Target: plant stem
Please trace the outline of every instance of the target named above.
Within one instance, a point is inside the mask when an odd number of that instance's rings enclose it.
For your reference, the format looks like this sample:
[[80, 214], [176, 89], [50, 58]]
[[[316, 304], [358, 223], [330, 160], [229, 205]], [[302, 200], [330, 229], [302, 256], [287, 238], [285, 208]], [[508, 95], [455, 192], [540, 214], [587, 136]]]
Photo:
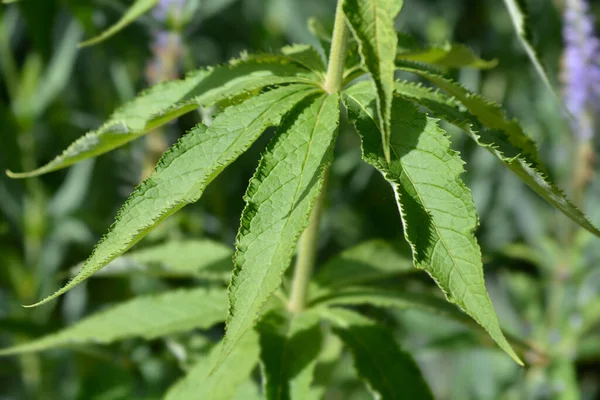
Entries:
[[333, 34], [327, 73], [325, 81], [324, 88], [328, 93], [333, 93], [341, 89], [341, 85], [343, 80], [343, 73], [346, 56], [347, 38], [348, 40], [349, 33], [342, 7], [343, 0], [338, 0]]
[[304, 309], [308, 292], [308, 288], [310, 281], [316, 258], [320, 221], [325, 197], [327, 178], [325, 177], [320, 194], [316, 201], [310, 216], [308, 225], [301, 237], [299, 243], [299, 249], [294, 272], [292, 284], [291, 293], [288, 304], [288, 310], [295, 313], [301, 312]]
[[[320, 195], [317, 199], [310, 216], [308, 225], [300, 238], [298, 254], [296, 262], [288, 308], [293, 313], [301, 312], [305, 306], [310, 281], [316, 258], [320, 222], [325, 196], [328, 170], [324, 170], [325, 176]], [[338, 0], [328, 68], [324, 88], [329, 94], [339, 91], [342, 85], [346, 51], [346, 46], [349, 33], [342, 7], [342, 0]]]

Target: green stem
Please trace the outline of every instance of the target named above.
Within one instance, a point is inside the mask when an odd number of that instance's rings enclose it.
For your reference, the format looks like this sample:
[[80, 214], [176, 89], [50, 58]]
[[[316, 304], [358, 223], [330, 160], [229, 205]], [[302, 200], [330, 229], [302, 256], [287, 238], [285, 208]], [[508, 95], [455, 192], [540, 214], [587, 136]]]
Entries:
[[324, 88], [329, 94], [340, 90], [342, 85], [347, 43], [349, 33], [342, 7], [343, 0], [338, 0], [333, 34], [327, 73], [325, 81]]
[[295, 313], [301, 312], [305, 307], [308, 293], [308, 289], [315, 263], [318, 243], [320, 222], [326, 190], [326, 177], [321, 188], [321, 192], [315, 203], [309, 219], [309, 223], [302, 235], [299, 242], [299, 249], [294, 272], [290, 297], [288, 304], [288, 310]]
[[[320, 222], [326, 190], [327, 169], [324, 173], [325, 177], [320, 194], [314, 206], [310, 216], [308, 225], [301, 237], [299, 243], [299, 247], [288, 305], [288, 309], [295, 313], [300, 312], [305, 308], [309, 285], [316, 258]], [[346, 46], [349, 33], [342, 7], [343, 0], [339, 0], [337, 5], [335, 22], [327, 73], [324, 88], [329, 94], [341, 90], [346, 54]]]

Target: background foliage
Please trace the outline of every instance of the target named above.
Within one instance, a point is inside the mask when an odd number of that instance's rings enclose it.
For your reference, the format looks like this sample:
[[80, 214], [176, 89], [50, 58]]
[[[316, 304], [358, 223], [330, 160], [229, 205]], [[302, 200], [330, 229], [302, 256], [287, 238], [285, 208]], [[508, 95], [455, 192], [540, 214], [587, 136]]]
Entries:
[[[128, 4], [117, 0], [22, 1], [18, 4], [0, 6], [0, 169], [29, 170], [45, 163], [85, 131], [95, 128], [119, 105], [150, 84], [185, 73], [200, 66], [225, 62], [242, 51], [274, 50], [288, 43], [314, 43], [305, 21], [313, 16], [331, 27], [336, 2], [319, 0], [191, 0], [184, 19], [148, 14], [106, 42], [78, 50], [75, 44], [117, 21]], [[539, 350], [526, 355], [527, 368], [520, 368], [490, 343], [454, 323], [416, 311], [383, 312], [364, 310], [385, 321], [417, 360], [438, 399], [596, 398], [600, 390], [600, 342], [594, 335], [600, 315], [597, 261], [600, 257], [597, 239], [577, 231], [507, 170], [499, 168], [492, 156], [461, 136], [455, 136], [454, 144], [468, 162], [465, 179], [472, 190], [482, 224], [477, 234], [483, 249], [487, 284], [503, 327]], [[0, 346], [20, 343], [69, 325], [87, 315], [140, 294], [159, 293], [169, 288], [198, 286], [206, 276], [193, 279], [145, 274], [94, 277], [43, 308], [22, 309], [56, 290], [89, 253], [135, 185], [148, 173], [164, 149], [198, 121], [211, 117], [210, 109], [186, 116], [121, 149], [68, 169], [30, 180], [14, 181], [0, 175]], [[575, 143], [558, 105], [535, 72], [517, 38], [503, 3], [492, 0], [407, 0], [396, 27], [430, 43], [462, 42], [487, 59], [498, 59], [498, 66], [490, 71], [464, 70], [452, 72], [464, 85], [502, 103], [540, 144], [540, 152], [552, 177], [564, 187], [572, 189]], [[0, 359], [0, 399], [156, 399], [222, 336], [222, 325], [149, 340], [129, 339], [116, 344], [52, 351]], [[329, 183], [319, 257], [323, 261], [360, 242], [377, 238], [400, 244], [402, 231], [387, 183], [361, 160], [357, 140], [343, 122]], [[263, 138], [210, 185], [202, 200], [170, 218], [136, 247], [139, 263], [144, 264], [144, 248], [175, 240], [212, 239], [224, 244], [219, 261], [227, 270], [228, 247], [233, 244], [241, 213], [245, 188], [267, 139]], [[561, 25], [562, 2], [530, 1], [535, 38], [551, 79], [558, 83], [562, 50]], [[339, 343], [328, 343], [317, 376], [332, 377], [336, 384], [327, 388], [327, 399], [362, 399], [371, 397], [356, 379], [349, 354], [339, 354]], [[600, 186], [594, 176], [581, 203], [593, 221], [600, 222]], [[429, 286], [429, 280], [416, 278], [417, 288]]]

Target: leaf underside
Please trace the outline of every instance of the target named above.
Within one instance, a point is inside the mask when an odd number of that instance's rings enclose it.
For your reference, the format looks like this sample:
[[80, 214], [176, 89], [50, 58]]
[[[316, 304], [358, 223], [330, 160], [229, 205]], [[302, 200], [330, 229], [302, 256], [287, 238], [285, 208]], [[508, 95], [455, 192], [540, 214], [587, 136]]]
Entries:
[[299, 237], [306, 226], [313, 204], [320, 192], [324, 177], [324, 170], [331, 161], [333, 147], [339, 122], [339, 95], [333, 94], [322, 96], [299, 105], [283, 122], [259, 163], [259, 167], [250, 182], [245, 198], [247, 204], [243, 212], [237, 240], [234, 271], [229, 289], [230, 311], [227, 321], [223, 359], [229, 353], [241, 336], [253, 326], [263, 305], [281, 283], [281, 276], [289, 265]]
[[394, 70], [394, 62], [397, 50], [397, 34], [393, 22], [403, 6], [403, 0], [344, 0], [343, 9], [355, 38], [359, 45], [359, 51], [364, 64], [371, 75], [377, 89], [377, 109], [380, 126], [382, 127], [382, 146], [385, 156], [389, 161], [389, 153], [391, 106], [393, 94]]
[[228, 108], [216, 117], [210, 127], [199, 125], [186, 134], [169, 150], [162, 157], [152, 175], [136, 188], [118, 213], [115, 222], [98, 244], [79, 272], [67, 285], [33, 306], [42, 304], [64, 293], [87, 278], [133, 246], [161, 221], [186, 205], [199, 199], [207, 185], [227, 166], [241, 154], [270, 126], [278, 125], [281, 119], [293, 106], [306, 97], [316, 93], [317, 89], [307, 85], [292, 85], [278, 88], [249, 99], [242, 103]]
[[[404, 82], [396, 82], [396, 90], [398, 94], [427, 108], [437, 117], [441, 118], [455, 125], [463, 130], [478, 144], [490, 152], [510, 169], [525, 183], [544, 199], [563, 213], [572, 220], [595, 235], [600, 237], [600, 231], [586, 217], [544, 173], [539, 170], [523, 155], [526, 151], [518, 146], [519, 140], [510, 140], [509, 136], [513, 131], [488, 130], [480, 127], [478, 121], [458, 107], [457, 101], [442, 94], [421, 86]], [[446, 80], [445, 87], [455, 86], [455, 89], [450, 92], [459, 100], [469, 96], [468, 92], [456, 83]]]
[[334, 331], [342, 340], [351, 351], [359, 377], [363, 380], [378, 399], [387, 400], [399, 399], [400, 393], [402, 398], [411, 399], [433, 399], [431, 392], [418, 366], [410, 354], [402, 350], [397, 344], [393, 333], [381, 325], [355, 312], [343, 309], [329, 309], [323, 311], [323, 316], [333, 323]]
[[258, 334], [253, 331], [248, 331], [240, 340], [237, 346], [219, 370], [213, 372], [211, 368], [221, 354], [221, 345], [215, 345], [206, 358], [200, 359], [192, 368], [183, 379], [174, 384], [167, 392], [164, 400], [197, 400], [201, 399], [220, 400], [231, 400], [242, 384], [250, 378], [251, 373], [258, 362], [260, 349]]
[[476, 212], [470, 192], [460, 179], [460, 175], [463, 171], [463, 162], [457, 154], [451, 150], [449, 141], [445, 133], [434, 120], [420, 113], [415, 106], [403, 99], [396, 97], [392, 105], [393, 122], [392, 126], [391, 163], [387, 162], [381, 150], [380, 134], [375, 109], [375, 94], [372, 84], [364, 82], [350, 88], [344, 97], [349, 117], [361, 137], [364, 159], [378, 169], [391, 184], [396, 196], [407, 240], [412, 248], [415, 266], [428, 272], [444, 292], [450, 302], [455, 303], [487, 330], [491, 337], [517, 362], [521, 362], [502, 333], [491, 301], [485, 288], [480, 250], [473, 233], [478, 223]]
[[39, 351], [62, 346], [89, 344], [105, 344], [133, 337], [139, 337], [148, 340], [173, 333], [198, 328], [206, 329], [225, 319], [227, 311], [226, 302], [226, 292], [221, 289], [209, 290], [202, 288], [187, 290], [181, 289], [156, 295], [142, 296], [87, 317], [77, 323], [58, 332], [38, 339], [28, 343], [0, 350], [0, 355], [7, 355]]
[[64, 168], [82, 160], [103, 154], [121, 146], [176, 118], [201, 106], [209, 106], [270, 85], [293, 83], [310, 82], [307, 70], [294, 64], [285, 57], [271, 54], [239, 60], [210, 69], [191, 72], [183, 79], [160, 83], [144, 91], [133, 100], [117, 109], [101, 127], [84, 135], [74, 142], [57, 157], [45, 165], [33, 171], [21, 173], [6, 172], [13, 178], [23, 178], [36, 176]]
[[265, 395], [267, 400], [307, 399], [311, 393], [311, 385], [318, 356], [321, 350], [322, 338], [319, 314], [308, 312], [292, 315], [282, 315], [282, 312], [273, 312], [266, 315], [257, 326], [260, 333], [262, 372], [263, 371]]

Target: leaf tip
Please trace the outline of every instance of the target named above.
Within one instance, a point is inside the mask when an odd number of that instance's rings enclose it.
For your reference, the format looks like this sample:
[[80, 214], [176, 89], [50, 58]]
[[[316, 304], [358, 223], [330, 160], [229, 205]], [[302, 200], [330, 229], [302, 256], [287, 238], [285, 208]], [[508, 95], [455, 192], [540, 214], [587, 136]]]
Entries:
[[5, 170], [5, 174], [9, 177], [13, 179], [21, 179], [33, 177], [37, 176], [42, 175], [44, 171], [40, 168], [40, 169], [33, 170], [28, 172], [14, 172], [10, 170], [9, 169]]
[[6, 171], [5, 169], [5, 174], [9, 177], [13, 179], [20, 179], [25, 178], [29, 176], [29, 173], [25, 172], [14, 172], [8, 169]]
[[55, 293], [45, 298], [44, 299], [32, 304], [22, 305], [22, 307], [27, 308], [34, 308], [45, 304], [53, 300], [60, 295], [66, 292], [65, 288], [59, 290]]

